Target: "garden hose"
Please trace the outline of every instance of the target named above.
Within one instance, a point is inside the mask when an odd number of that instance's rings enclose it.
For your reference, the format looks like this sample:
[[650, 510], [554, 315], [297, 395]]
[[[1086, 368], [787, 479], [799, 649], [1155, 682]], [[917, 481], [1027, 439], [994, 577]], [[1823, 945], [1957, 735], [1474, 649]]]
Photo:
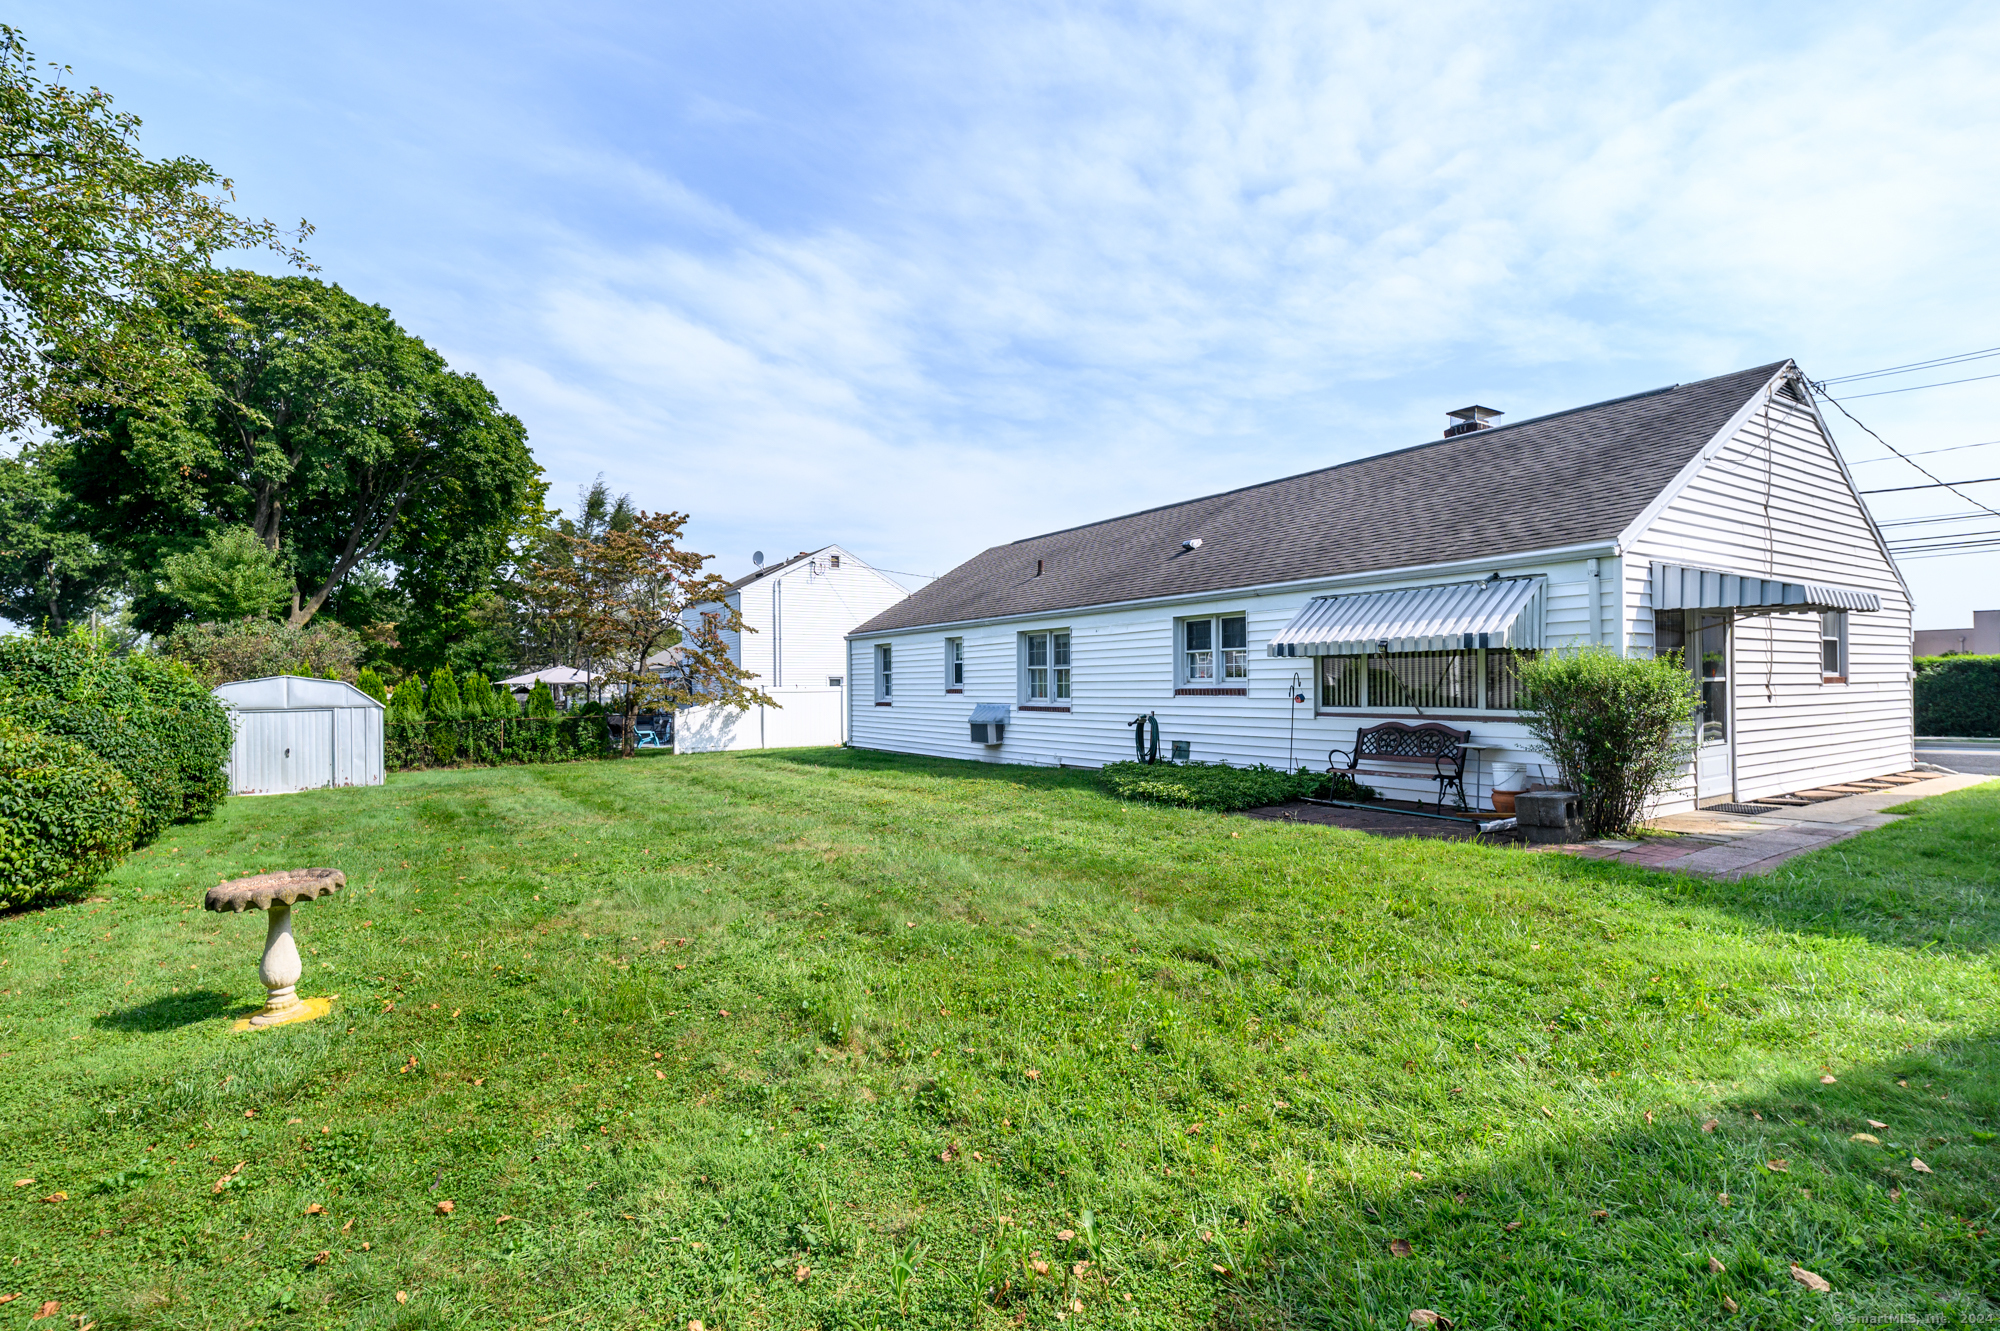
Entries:
[[[1160, 729], [1156, 714], [1150, 712], [1127, 723], [1135, 729], [1135, 748], [1138, 761], [1149, 764], [1157, 763], [1159, 759], [1160, 741]], [[1147, 733], [1150, 722], [1150, 747]]]

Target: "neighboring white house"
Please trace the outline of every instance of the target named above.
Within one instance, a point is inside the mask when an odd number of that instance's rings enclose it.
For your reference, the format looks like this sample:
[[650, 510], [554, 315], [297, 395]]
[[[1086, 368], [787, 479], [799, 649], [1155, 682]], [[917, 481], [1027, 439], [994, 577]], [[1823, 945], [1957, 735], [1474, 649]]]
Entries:
[[751, 684], [772, 697], [778, 707], [753, 706], [746, 711], [720, 705], [682, 709], [674, 719], [675, 750], [681, 752], [842, 744], [845, 740], [846, 633], [909, 596], [906, 589], [836, 545], [801, 553], [730, 583], [727, 602], [750, 632], [723, 634], [732, 662], [752, 673]]
[[[1913, 764], [1909, 593], [1790, 361], [1496, 427], [1490, 408], [1463, 408], [1441, 441], [989, 549], [849, 634], [850, 736], [855, 746], [1005, 762], [1094, 766], [1133, 755], [1133, 718], [1149, 714], [1197, 760], [1320, 766], [1374, 722], [1436, 720], [1472, 732], [1467, 794], [1484, 805], [1496, 763], [1538, 763], [1512, 698], [1515, 653], [1593, 642], [1636, 653], [1683, 646], [1704, 694], [1697, 763], [1667, 809], [1744, 800], [1905, 770]], [[1435, 783], [1368, 778], [1390, 795], [1435, 797]]]
[[231, 793], [240, 795], [282, 793], [333, 786], [380, 785], [384, 783], [384, 706], [349, 683], [308, 677], [278, 676], [221, 684], [211, 692], [230, 709], [234, 735], [227, 771]]

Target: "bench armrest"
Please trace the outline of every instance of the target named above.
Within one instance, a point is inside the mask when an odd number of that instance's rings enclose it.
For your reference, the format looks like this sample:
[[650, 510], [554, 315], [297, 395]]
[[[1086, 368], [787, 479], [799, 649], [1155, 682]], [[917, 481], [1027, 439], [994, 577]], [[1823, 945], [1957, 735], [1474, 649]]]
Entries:
[[1345, 764], [1341, 765], [1350, 770], [1354, 769], [1357, 765], [1359, 752], [1336, 749], [1329, 750], [1327, 771], [1331, 772], [1339, 770], [1334, 761], [1336, 756], [1344, 756], [1348, 759]]

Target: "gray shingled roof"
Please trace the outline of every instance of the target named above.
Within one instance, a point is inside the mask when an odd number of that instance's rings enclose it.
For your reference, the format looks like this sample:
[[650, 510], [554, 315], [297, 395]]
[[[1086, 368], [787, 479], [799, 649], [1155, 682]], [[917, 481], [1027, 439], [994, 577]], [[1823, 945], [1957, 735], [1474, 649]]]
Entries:
[[[1787, 361], [1716, 378], [1655, 390], [989, 548], [853, 631], [855, 635], [1044, 612], [1552, 548], [1615, 537]], [[1199, 549], [1182, 550], [1183, 540], [1201, 537]]]

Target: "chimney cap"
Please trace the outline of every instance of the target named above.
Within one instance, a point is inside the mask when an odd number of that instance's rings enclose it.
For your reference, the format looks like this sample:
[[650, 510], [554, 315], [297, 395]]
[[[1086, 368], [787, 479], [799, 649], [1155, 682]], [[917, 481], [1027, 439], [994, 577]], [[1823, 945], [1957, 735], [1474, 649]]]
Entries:
[[1472, 405], [1447, 412], [1448, 417], [1453, 423], [1445, 429], [1445, 438], [1490, 428], [1490, 421], [1506, 413], [1495, 409], [1479, 405]]

